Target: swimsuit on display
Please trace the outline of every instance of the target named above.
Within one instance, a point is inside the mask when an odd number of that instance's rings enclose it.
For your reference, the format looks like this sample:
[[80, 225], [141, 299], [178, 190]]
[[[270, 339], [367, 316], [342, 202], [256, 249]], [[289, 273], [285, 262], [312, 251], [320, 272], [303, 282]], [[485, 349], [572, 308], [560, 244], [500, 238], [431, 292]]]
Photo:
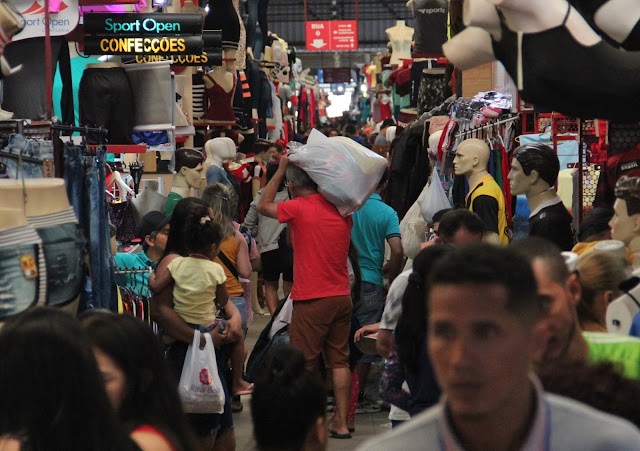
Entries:
[[592, 46], [586, 47], [578, 42], [565, 26], [570, 14], [579, 14], [568, 4], [567, 13], [561, 25], [544, 31], [533, 33], [515, 32], [508, 28], [502, 13], [498, 10], [501, 21], [502, 36], [500, 41], [493, 40], [493, 50], [497, 59], [502, 62], [509, 74], [516, 83], [523, 99], [540, 107], [547, 107], [571, 116], [589, 118], [595, 117], [612, 120], [631, 121], [640, 119], [640, 110], [636, 107], [640, 100], [640, 52], [629, 52], [616, 48], [603, 40]]
[[208, 74], [203, 75], [212, 83], [212, 87], [205, 89], [208, 97], [208, 108], [204, 115], [204, 118], [211, 121], [218, 121], [228, 123], [231, 125], [236, 123], [236, 118], [233, 109], [233, 100], [237, 80], [234, 74], [233, 79], [233, 87], [227, 92]]
[[27, 217], [29, 224], [34, 227], [42, 240], [47, 271], [47, 305], [56, 306], [63, 305], [75, 299], [81, 291], [84, 281], [84, 265], [85, 244], [79, 229], [73, 208], [67, 210], [47, 215]]

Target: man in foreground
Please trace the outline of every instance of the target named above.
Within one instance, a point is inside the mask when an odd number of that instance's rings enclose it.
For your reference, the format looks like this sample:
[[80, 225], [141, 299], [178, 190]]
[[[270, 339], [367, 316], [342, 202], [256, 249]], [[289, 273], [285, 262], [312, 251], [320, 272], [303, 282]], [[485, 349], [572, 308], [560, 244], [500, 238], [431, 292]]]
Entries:
[[530, 366], [544, 339], [536, 325], [542, 308], [536, 297], [537, 287], [533, 273], [527, 261], [512, 251], [485, 244], [457, 249], [438, 263], [425, 290], [428, 304], [428, 349], [443, 396], [440, 403], [396, 430], [365, 443], [358, 449], [387, 451], [414, 449], [476, 450], [532, 450], [536, 449], [567, 450], [637, 450], [640, 442], [640, 432], [628, 422], [600, 412], [568, 399], [544, 393], [537, 379], [530, 371]]

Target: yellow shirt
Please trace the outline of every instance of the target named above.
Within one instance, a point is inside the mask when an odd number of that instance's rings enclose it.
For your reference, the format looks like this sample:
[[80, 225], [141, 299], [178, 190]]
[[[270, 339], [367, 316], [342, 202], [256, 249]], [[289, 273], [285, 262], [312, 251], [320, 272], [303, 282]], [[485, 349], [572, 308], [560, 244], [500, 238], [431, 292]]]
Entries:
[[504, 195], [501, 189], [489, 173], [479, 180], [477, 184], [469, 193], [466, 198], [466, 207], [471, 211], [477, 214], [484, 221], [487, 230], [498, 234], [501, 244], [505, 246], [509, 244], [509, 239], [507, 217]]
[[190, 257], [177, 257], [169, 263], [168, 268], [175, 283], [173, 292], [174, 302], [174, 309], [186, 323], [202, 325], [211, 324], [215, 319], [215, 296], [218, 285], [224, 284], [226, 279], [224, 271], [219, 264], [209, 260]]

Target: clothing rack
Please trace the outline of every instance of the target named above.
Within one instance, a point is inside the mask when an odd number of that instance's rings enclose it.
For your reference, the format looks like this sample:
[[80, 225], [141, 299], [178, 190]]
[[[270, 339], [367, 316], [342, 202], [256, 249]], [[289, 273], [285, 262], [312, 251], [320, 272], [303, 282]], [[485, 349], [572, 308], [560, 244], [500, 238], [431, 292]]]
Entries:
[[150, 267], [146, 269], [128, 269], [116, 270], [115, 273], [117, 275], [123, 275], [138, 274], [147, 273], [151, 275], [153, 273], [153, 269], [154, 268]]
[[508, 117], [504, 119], [499, 119], [498, 121], [487, 124], [482, 126], [478, 126], [472, 127], [456, 134], [455, 137], [458, 138], [484, 130], [487, 130], [496, 127], [500, 125], [519, 120], [521, 116], [517, 115], [513, 115]]
[[60, 124], [55, 124], [50, 127], [54, 130], [61, 131], [78, 132], [82, 134], [95, 133], [105, 136], [108, 132], [108, 129], [101, 127], [95, 128], [97, 127], [92, 127], [84, 126], [80, 127]]

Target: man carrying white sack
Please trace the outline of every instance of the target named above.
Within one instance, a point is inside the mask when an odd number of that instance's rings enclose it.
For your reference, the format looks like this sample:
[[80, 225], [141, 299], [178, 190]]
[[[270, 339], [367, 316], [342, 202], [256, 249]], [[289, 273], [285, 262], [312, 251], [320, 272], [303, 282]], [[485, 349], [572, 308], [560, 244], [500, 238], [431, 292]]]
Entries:
[[[292, 345], [304, 352], [308, 371], [316, 369], [320, 355], [324, 355], [326, 365], [332, 372], [336, 406], [334, 415], [329, 424], [330, 436], [336, 438], [351, 438], [347, 425], [347, 413], [351, 382], [348, 339], [350, 330], [352, 305], [347, 265], [348, 253], [352, 223], [351, 217], [342, 217], [336, 207], [319, 194], [317, 186], [305, 172], [284, 156], [280, 160], [278, 170], [266, 187], [258, 205], [259, 213], [289, 224], [294, 258], [294, 280], [291, 296], [293, 303], [293, 314], [289, 331]], [[292, 200], [274, 203], [276, 193], [285, 175]]]

